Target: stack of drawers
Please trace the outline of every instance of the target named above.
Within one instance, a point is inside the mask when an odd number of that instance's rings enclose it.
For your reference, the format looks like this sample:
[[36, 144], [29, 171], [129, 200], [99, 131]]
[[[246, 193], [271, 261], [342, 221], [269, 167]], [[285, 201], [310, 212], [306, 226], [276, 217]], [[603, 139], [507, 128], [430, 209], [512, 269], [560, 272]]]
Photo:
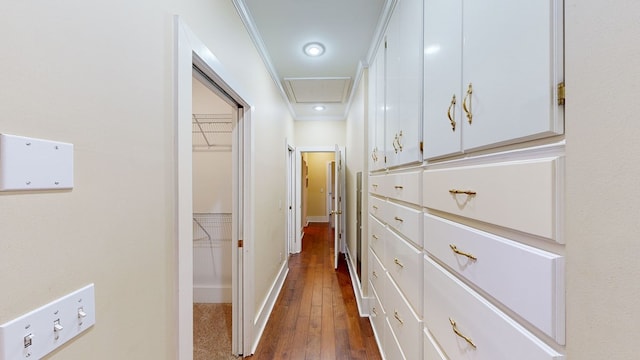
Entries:
[[417, 359], [422, 356], [423, 282], [423, 260], [422, 237], [423, 215], [420, 203], [421, 198], [422, 174], [421, 169], [408, 172], [372, 175], [369, 181], [370, 186], [369, 209], [369, 279], [373, 297], [369, 311], [374, 329], [382, 351], [387, 359]]
[[[424, 262], [424, 359], [562, 359], [563, 355], [557, 350], [565, 343], [564, 302], [564, 259], [562, 255], [527, 244], [550, 244], [549, 248], [558, 248], [557, 242], [561, 242], [559, 205], [563, 159], [562, 155], [548, 157], [516, 159], [508, 156], [509, 161], [497, 161], [468, 165], [464, 161], [433, 169], [427, 168], [423, 175], [424, 230], [423, 234]], [[517, 234], [517, 241], [496, 234]], [[476, 228], [480, 224], [485, 231]]]

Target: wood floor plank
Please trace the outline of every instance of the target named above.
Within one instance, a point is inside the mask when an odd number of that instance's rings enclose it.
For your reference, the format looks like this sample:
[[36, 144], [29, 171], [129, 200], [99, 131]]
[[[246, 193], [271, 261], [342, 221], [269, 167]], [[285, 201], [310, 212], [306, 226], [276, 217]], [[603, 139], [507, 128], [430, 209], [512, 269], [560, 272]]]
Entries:
[[368, 318], [361, 318], [359, 314], [346, 262], [343, 255], [340, 259], [338, 269], [334, 269], [333, 250], [333, 232], [327, 224], [313, 223], [305, 229], [301, 253], [291, 256], [289, 260], [289, 273], [266, 326], [256, 352], [250, 359], [266, 360], [279, 359], [307, 360], [330, 359], [377, 360], [381, 358]]

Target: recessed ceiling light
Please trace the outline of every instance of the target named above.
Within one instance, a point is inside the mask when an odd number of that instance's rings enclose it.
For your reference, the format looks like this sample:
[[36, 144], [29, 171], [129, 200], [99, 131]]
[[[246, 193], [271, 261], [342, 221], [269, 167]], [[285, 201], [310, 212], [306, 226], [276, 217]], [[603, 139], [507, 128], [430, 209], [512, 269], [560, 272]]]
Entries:
[[312, 108], [316, 111], [323, 111], [327, 108], [323, 105], [316, 105]]
[[316, 57], [321, 55], [324, 53], [325, 49], [324, 45], [320, 43], [316, 42], [312, 42], [307, 44], [303, 47], [304, 53], [308, 55], [309, 56]]

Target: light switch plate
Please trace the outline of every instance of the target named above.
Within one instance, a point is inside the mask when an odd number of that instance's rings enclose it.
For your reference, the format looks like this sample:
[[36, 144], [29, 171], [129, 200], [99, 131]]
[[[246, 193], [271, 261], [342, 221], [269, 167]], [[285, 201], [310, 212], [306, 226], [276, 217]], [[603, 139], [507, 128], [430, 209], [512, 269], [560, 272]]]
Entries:
[[69, 189], [73, 188], [73, 144], [6, 134], [0, 134], [0, 191], [50, 190]]
[[94, 283], [75, 291], [52, 302], [0, 326], [0, 360], [40, 359], [76, 336], [85, 331], [95, 324], [95, 298]]

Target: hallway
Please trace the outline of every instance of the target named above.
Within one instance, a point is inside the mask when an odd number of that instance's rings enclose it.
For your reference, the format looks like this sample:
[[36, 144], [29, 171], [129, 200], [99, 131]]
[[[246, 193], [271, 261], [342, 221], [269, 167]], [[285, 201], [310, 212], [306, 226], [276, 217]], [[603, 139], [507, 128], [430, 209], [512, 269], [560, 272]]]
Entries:
[[340, 258], [338, 269], [334, 270], [332, 265], [333, 243], [333, 233], [327, 223], [311, 223], [305, 230], [301, 253], [291, 256], [289, 260], [289, 273], [267, 324], [262, 338], [252, 359], [381, 359], [368, 318], [359, 317], [348, 269], [344, 257]]

